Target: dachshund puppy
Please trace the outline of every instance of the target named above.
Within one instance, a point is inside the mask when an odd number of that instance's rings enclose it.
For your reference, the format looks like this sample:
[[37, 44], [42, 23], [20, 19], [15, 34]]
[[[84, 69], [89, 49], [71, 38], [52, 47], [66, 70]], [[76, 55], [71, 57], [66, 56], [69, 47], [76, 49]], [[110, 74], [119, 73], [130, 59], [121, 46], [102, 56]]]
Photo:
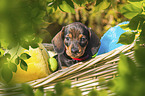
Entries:
[[92, 56], [96, 54], [98, 50], [100, 45], [100, 41], [98, 37], [92, 30], [88, 28], [83, 24], [79, 22], [75, 22], [65, 26], [64, 26], [60, 32], [56, 34], [56, 36], [52, 39], [52, 43], [55, 51], [57, 54], [57, 56], [55, 58], [57, 59], [59, 67], [57, 68], [60, 69], [63, 67], [61, 66], [67, 66], [67, 67], [72, 65], [78, 62], [87, 60], [91, 58], [92, 58]]

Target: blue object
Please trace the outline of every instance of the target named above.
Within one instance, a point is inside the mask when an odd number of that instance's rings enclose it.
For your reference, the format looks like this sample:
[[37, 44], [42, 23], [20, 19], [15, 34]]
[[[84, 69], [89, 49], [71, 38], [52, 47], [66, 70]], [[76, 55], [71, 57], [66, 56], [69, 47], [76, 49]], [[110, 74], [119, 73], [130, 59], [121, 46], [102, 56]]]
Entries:
[[125, 22], [123, 22], [115, 26], [110, 28], [101, 38], [100, 42], [101, 42], [100, 48], [99, 48], [98, 52], [97, 56], [98, 55], [109, 52], [123, 45], [118, 43], [117, 45], [117, 43], [119, 38], [122, 33], [127, 32], [127, 30], [123, 30], [119, 25], [127, 24], [130, 22], [127, 21]]

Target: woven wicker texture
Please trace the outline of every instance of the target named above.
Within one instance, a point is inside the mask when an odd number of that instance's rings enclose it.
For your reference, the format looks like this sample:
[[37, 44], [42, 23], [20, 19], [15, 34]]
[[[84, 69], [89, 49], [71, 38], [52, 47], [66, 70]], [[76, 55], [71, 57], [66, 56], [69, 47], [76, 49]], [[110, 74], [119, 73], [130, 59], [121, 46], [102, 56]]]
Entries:
[[[72, 82], [72, 87], [74, 86], [78, 86], [81, 90], [83, 94], [84, 95], [88, 94], [89, 90], [95, 87], [99, 90], [99, 86], [100, 86], [98, 82], [99, 79], [97, 78], [101, 77], [105, 78], [106, 81], [111, 79], [116, 76], [117, 72], [117, 67], [119, 59], [119, 55], [123, 52], [126, 56], [127, 55], [133, 59], [133, 55], [134, 51], [132, 50], [134, 45], [134, 43], [130, 45], [124, 45], [110, 52], [100, 55], [99, 55], [92, 59], [85, 62], [80, 62], [69, 67], [58, 71], [49, 75], [47, 77], [36, 80], [29, 82], [28, 82], [34, 89], [39, 87], [41, 86], [45, 87], [44, 88], [45, 93], [48, 90], [53, 90], [54, 86], [57, 82], [67, 80], [65, 79], [70, 79]], [[19, 94], [19, 93], [21, 89], [20, 87], [12, 87], [4, 88], [5, 85], [0, 84], [0, 95], [8, 95]], [[44, 44], [47, 50], [53, 50], [52, 45], [50, 44]]]

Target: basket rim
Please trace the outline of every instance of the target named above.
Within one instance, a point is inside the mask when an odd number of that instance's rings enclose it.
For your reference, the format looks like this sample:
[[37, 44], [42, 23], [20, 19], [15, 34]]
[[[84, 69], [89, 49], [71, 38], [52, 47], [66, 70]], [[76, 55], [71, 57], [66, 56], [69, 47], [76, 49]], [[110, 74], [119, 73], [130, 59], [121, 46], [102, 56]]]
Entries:
[[[94, 78], [96, 76], [100, 76], [101, 74], [105, 76], [106, 74], [106, 77], [105, 77], [107, 80], [112, 78], [112, 74], [117, 74], [117, 63], [113, 63], [112, 65], [112, 62], [118, 62], [119, 58], [118, 58], [120, 53], [126, 53], [128, 55], [133, 54], [132, 50], [129, 54], [128, 50], [131, 50], [133, 47], [135, 43], [133, 43], [129, 45], [123, 45], [107, 53], [102, 54], [97, 56], [96, 57], [84, 62], [79, 62], [67, 68], [60, 70], [57, 71], [47, 76], [46, 77], [31, 81], [25, 83], [31, 84], [30, 85], [35, 89], [44, 85], [46, 90], [51, 89], [55, 86], [53, 85], [57, 83], [56, 82], [62, 81], [66, 79], [71, 79], [72, 81], [72, 85], [75, 86], [80, 86], [84, 85], [84, 87], [81, 87], [81, 90], [84, 90], [84, 88], [91, 88], [93, 86], [100, 86], [96, 83], [98, 80], [98, 78]], [[21, 90], [21, 88], [20, 86], [7, 88], [2, 87], [5, 85], [1, 84], [0, 85], [0, 94], [3, 93], [4, 90], [12, 90], [18, 92], [16, 91]], [[88, 75], [88, 78], [85, 78], [78, 80], [79, 79], [75, 80], [75, 79], [85, 75], [88, 72], [90, 72], [90, 74], [94, 72], [98, 72], [96, 74], [90, 75], [90, 78]], [[83, 83], [89, 80], [95, 85], [91, 85], [89, 82], [85, 84]], [[90, 79], [91, 75], [91, 77], [95, 79]], [[110, 69], [106, 71], [105, 69]], [[90, 68], [94, 68], [95, 69], [90, 69]], [[77, 76], [72, 76], [75, 75]], [[91, 71], [88, 71], [89, 70]], [[101, 72], [102, 71], [104, 72]], [[63, 78], [64, 77], [66, 78]], [[89, 85], [86, 85], [87, 84]]]

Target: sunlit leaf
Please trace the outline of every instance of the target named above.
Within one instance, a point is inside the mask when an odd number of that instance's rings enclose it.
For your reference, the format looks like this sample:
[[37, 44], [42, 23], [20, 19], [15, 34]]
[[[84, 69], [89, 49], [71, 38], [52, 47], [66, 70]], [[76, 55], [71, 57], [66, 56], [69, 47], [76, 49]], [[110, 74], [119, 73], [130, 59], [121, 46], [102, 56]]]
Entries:
[[74, 6], [73, 2], [70, 0], [62, 0], [60, 4], [59, 3], [59, 7], [62, 11], [71, 13], [75, 13]]
[[56, 59], [51, 57], [48, 59], [48, 61], [50, 70], [53, 72], [57, 70], [58, 66], [58, 63]]
[[20, 64], [21, 69], [27, 71], [28, 67], [27, 63], [26, 63], [22, 58]]
[[0, 48], [0, 57], [4, 55], [5, 51], [4, 50]]
[[130, 24], [121, 24], [123, 25], [118, 25], [124, 30], [130, 30], [129, 25]]
[[23, 85], [22, 83], [22, 88], [25, 95], [28, 96], [34, 96], [33, 89], [29, 84], [24, 83]]
[[135, 32], [129, 32], [131, 31], [127, 32], [126, 32], [122, 34], [121, 35], [119, 38], [118, 43], [125, 44], [126, 45], [130, 44], [134, 41], [135, 37]]
[[96, 3], [95, 11], [100, 11], [105, 9], [109, 7], [110, 3], [110, 1], [108, 0], [97, 0]]
[[126, 17], [130, 19], [137, 15], [137, 14], [141, 13], [142, 9], [141, 7], [142, 3], [136, 3], [134, 4], [127, 4], [123, 6], [120, 10], [122, 14]]
[[29, 59], [31, 56], [30, 55], [26, 53], [22, 53], [20, 56], [20, 58], [22, 58], [24, 60]]

